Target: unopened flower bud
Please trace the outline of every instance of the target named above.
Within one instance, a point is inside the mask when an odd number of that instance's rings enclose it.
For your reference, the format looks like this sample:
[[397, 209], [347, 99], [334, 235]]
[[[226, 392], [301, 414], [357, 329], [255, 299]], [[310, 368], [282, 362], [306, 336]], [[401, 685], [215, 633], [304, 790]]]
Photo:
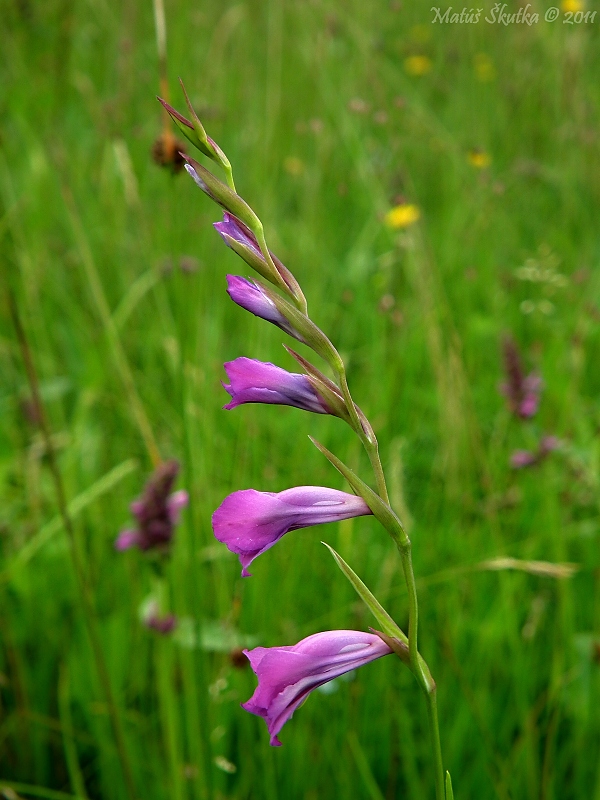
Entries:
[[270, 253], [272, 264], [266, 260], [252, 231], [239, 219], [234, 215], [225, 213], [222, 221], [213, 224], [215, 228], [227, 246], [233, 250], [250, 266], [261, 276], [287, 293], [294, 298], [302, 296], [299, 285], [292, 274], [277, 257]]
[[[260, 285], [239, 276], [227, 275], [228, 293], [232, 300], [238, 305], [256, 316], [272, 323], [299, 341], [304, 342], [299, 332], [295, 330], [286, 317], [279, 311], [271, 293]], [[285, 304], [291, 308], [290, 304]]]
[[185, 156], [187, 162], [185, 169], [195, 182], [210, 198], [224, 209], [235, 216], [252, 230], [261, 226], [260, 221], [254, 212], [240, 196], [194, 159]]

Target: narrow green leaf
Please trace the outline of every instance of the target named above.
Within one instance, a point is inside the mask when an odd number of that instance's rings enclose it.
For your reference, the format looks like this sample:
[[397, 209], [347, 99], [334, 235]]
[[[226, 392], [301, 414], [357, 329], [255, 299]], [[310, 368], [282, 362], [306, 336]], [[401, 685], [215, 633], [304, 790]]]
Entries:
[[446, 771], [445, 790], [446, 800], [453, 800], [453, 793], [451, 777], [449, 771]]
[[407, 645], [408, 641], [406, 636], [379, 602], [367, 587], [340, 555], [328, 544], [323, 542], [334, 558], [338, 566], [365, 604], [369, 609], [386, 635], [398, 639]]
[[384, 796], [376, 781], [364, 751], [359, 742], [355, 733], [352, 730], [347, 736], [350, 749], [370, 800], [385, 800]]
[[3, 781], [0, 784], [0, 793], [4, 797], [15, 796], [15, 792], [41, 798], [45, 800], [87, 800], [86, 796], [74, 795], [36, 785], [18, 783], [11, 781]]
[[392, 509], [365, 483], [348, 467], [338, 458], [312, 437], [309, 437], [313, 443], [330, 462], [343, 476], [358, 495], [367, 503], [373, 514], [389, 533], [399, 546], [408, 542], [408, 537], [399, 519]]

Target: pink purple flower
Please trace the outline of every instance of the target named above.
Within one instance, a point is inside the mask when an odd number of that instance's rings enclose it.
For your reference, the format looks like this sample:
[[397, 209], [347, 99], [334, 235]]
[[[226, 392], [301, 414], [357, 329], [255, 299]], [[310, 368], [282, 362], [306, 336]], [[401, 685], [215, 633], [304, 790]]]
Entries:
[[314, 634], [302, 640], [297, 645], [270, 648], [258, 647], [245, 652], [258, 679], [258, 686], [251, 698], [241, 706], [249, 712], [264, 718], [270, 734], [270, 744], [278, 747], [281, 743], [277, 736], [283, 726], [314, 689], [346, 673], [393, 652], [377, 635], [364, 632], [348, 630], [335, 630]]
[[354, 495], [324, 487], [302, 486], [288, 489], [279, 493], [263, 492], [252, 489], [237, 491], [227, 496], [214, 513], [211, 521], [215, 537], [237, 555], [243, 568], [242, 577], [250, 576], [247, 568], [255, 558], [270, 548], [287, 532], [323, 523], [338, 521], [372, 513], [363, 499]]
[[316, 392], [307, 376], [289, 372], [269, 362], [264, 362], [244, 357], [223, 364], [230, 382], [222, 384], [232, 399], [224, 408], [229, 410], [246, 403], [261, 403], [287, 405], [316, 413], [327, 414], [331, 412], [324, 399]]
[[150, 478], [144, 490], [142, 497], [131, 504], [131, 510], [138, 523], [136, 528], [122, 531], [115, 542], [115, 547], [119, 552], [136, 546], [142, 550], [165, 549], [169, 546], [181, 511], [188, 503], [188, 493], [183, 490], [170, 493], [179, 471], [179, 463], [175, 460], [170, 460], [160, 465]]

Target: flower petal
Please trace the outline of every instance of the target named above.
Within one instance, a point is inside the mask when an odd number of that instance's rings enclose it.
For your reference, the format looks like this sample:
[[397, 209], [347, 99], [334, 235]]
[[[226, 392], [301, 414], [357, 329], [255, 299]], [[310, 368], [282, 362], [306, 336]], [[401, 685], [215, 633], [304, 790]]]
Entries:
[[287, 532], [327, 522], [332, 522], [373, 513], [362, 498], [340, 491], [324, 487], [304, 486], [292, 488], [276, 494], [249, 489], [235, 492], [226, 497], [213, 515], [212, 524], [215, 537], [238, 555], [243, 568], [242, 577], [250, 576], [247, 568], [253, 560], [271, 547]]
[[244, 709], [265, 719], [271, 738], [270, 742], [274, 747], [281, 744], [277, 737], [281, 729], [312, 690], [347, 672], [355, 669], [392, 652], [390, 648], [376, 635], [358, 631], [338, 630], [318, 633], [301, 640], [297, 645], [271, 648], [259, 647], [245, 652], [258, 679], [258, 686], [251, 698], [241, 705]]

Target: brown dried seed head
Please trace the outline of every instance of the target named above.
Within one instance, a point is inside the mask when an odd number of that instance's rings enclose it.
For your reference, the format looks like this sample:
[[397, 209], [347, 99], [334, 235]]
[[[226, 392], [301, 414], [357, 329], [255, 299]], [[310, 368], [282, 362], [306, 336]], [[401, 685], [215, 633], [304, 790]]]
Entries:
[[185, 161], [180, 152], [186, 152], [185, 144], [170, 133], [162, 133], [154, 142], [151, 153], [154, 162], [160, 166], [171, 168], [174, 174], [179, 173], [183, 168]]

